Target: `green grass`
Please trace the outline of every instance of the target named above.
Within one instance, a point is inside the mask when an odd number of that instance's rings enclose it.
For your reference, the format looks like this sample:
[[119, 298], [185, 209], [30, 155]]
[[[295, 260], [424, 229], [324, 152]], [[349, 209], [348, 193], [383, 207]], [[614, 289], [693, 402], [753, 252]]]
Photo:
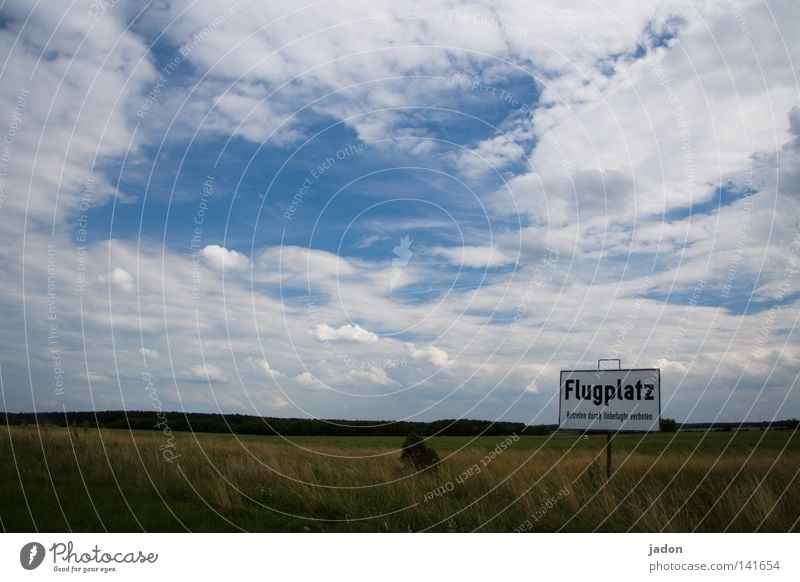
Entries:
[[[0, 427], [0, 527], [7, 531], [476, 531], [797, 531], [800, 514], [800, 435], [787, 430], [666, 433], [614, 437], [614, 478], [606, 484], [603, 434], [585, 438], [566, 434], [522, 437], [484, 465], [487, 456], [504, 437], [436, 437], [429, 443], [443, 458], [438, 471], [412, 474], [399, 463], [400, 437], [274, 437], [176, 433], [174, 443], [180, 458], [166, 463], [159, 449], [169, 442], [163, 434], [149, 431]], [[481, 471], [460, 479], [475, 464]]]
[[[800, 441], [800, 436], [789, 430], [744, 430], [727, 432], [718, 431], [710, 432], [700, 431], [671, 433], [621, 434], [614, 437], [614, 449], [651, 454], [657, 454], [667, 451], [687, 453], [698, 447], [698, 452], [706, 454], [718, 454], [724, 451], [739, 454], [757, 449], [761, 451], [779, 451], [788, 446], [797, 451]], [[196, 433], [196, 438], [202, 442], [210, 440], [224, 440], [278, 444], [291, 444], [312, 450], [332, 448], [351, 449], [382, 449], [389, 452], [399, 450], [404, 439], [400, 437], [330, 437], [326, 436], [290, 437]], [[548, 436], [523, 436], [514, 446], [515, 450], [537, 451], [600, 450], [605, 444], [606, 438], [603, 434], [590, 435], [586, 438], [567, 433], [558, 433]], [[443, 436], [431, 438], [427, 441], [435, 450], [447, 452], [473, 448], [483, 450], [491, 450], [504, 437], [463, 437]], [[138, 435], [149, 435], [150, 431], [132, 431]]]

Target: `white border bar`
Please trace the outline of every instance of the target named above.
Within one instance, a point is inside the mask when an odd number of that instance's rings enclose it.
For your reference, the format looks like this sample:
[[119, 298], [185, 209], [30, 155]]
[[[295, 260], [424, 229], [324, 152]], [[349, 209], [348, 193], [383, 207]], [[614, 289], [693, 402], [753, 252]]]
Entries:
[[[0, 568], [4, 580], [173, 580], [243, 580], [256, 575], [265, 580], [407, 582], [411, 580], [603, 580], [624, 581], [696, 579], [767, 580], [799, 580], [798, 536], [790, 534], [369, 534], [1, 534], [0, 539]], [[85, 565], [54, 562], [50, 548], [57, 543], [65, 544], [72, 541], [75, 554], [93, 551], [95, 546], [105, 553], [158, 553], [155, 564], [111, 564], [117, 571], [107, 573], [79, 571]], [[670, 564], [714, 564], [755, 562], [755, 568], [730, 571], [668, 570], [649, 573], [655, 562]], [[20, 550], [28, 542], [40, 542], [48, 551], [40, 567], [28, 572], [20, 565]], [[78, 566], [78, 572], [54, 572], [55, 567]], [[651, 554], [651, 547], [674, 549], [673, 553]], [[765, 570], [767, 562], [779, 562], [779, 569]], [[88, 567], [103, 567], [93, 562]]]

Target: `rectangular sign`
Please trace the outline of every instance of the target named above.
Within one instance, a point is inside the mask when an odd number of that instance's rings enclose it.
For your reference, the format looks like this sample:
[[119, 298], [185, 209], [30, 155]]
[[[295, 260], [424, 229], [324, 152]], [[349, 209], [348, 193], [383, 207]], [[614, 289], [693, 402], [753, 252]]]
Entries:
[[560, 429], [607, 431], [658, 431], [660, 427], [660, 369], [647, 369], [595, 370], [562, 370], [560, 376], [559, 425]]

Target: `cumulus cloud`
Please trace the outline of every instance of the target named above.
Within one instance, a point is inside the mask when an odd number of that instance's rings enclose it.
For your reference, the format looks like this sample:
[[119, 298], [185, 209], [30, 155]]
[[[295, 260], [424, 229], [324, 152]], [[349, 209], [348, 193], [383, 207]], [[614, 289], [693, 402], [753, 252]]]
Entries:
[[656, 363], [657, 367], [661, 369], [662, 373], [669, 374], [684, 375], [689, 371], [689, 367], [683, 363], [678, 361], [673, 361], [666, 358], [659, 358]]
[[247, 360], [250, 365], [255, 369], [258, 370], [264, 374], [269, 377], [282, 376], [280, 372], [272, 368], [267, 360], [262, 358], [258, 358], [248, 357]]
[[526, 386], [525, 391], [534, 394], [539, 394], [541, 391], [540, 385], [535, 382], [532, 382]]
[[289, 405], [289, 401], [279, 394], [272, 391], [259, 391], [254, 397], [261, 401], [263, 401], [266, 406], [273, 409], [280, 410], [285, 408]]
[[270, 246], [260, 251], [257, 258], [258, 268], [256, 275], [260, 281], [271, 283], [278, 282], [303, 286], [308, 284], [319, 285], [325, 288], [335, 288], [337, 281], [345, 280], [355, 274], [360, 272], [355, 264], [347, 258], [328, 251], [289, 245], [283, 246]]
[[114, 268], [108, 276], [100, 275], [98, 277], [99, 282], [103, 284], [110, 284], [112, 289], [123, 293], [132, 293], [135, 289], [135, 280], [133, 276], [122, 268]]
[[245, 270], [249, 266], [250, 262], [247, 256], [235, 250], [226, 248], [218, 245], [207, 245], [201, 250], [200, 255], [210, 267], [221, 270], [240, 271]]
[[523, 141], [520, 135], [512, 134], [499, 135], [480, 142], [476, 148], [462, 153], [457, 157], [457, 162], [460, 172], [469, 178], [478, 178], [493, 172], [499, 172], [509, 165], [522, 159], [526, 155], [522, 145]]
[[381, 386], [399, 386], [399, 383], [391, 379], [384, 368], [378, 367], [374, 367], [363, 370], [351, 370], [345, 375], [345, 379], [348, 383], [361, 384], [366, 383]]
[[407, 347], [413, 360], [421, 361], [419, 360], [426, 361], [436, 366], [442, 367], [447, 365], [449, 362], [449, 357], [446, 351], [442, 349], [432, 345], [427, 346], [423, 348], [418, 348], [413, 344], [408, 344]]
[[130, 113], [156, 75], [148, 55], [147, 43], [129, 29], [126, 22], [112, 11], [97, 20], [88, 16], [92, 0], [81, 0], [66, 5], [30, 6], [21, 1], [3, 4], [3, 27], [0, 31], [0, 52], [8, 57], [8, 65], [1, 71], [0, 96], [6, 112], [0, 123], [4, 137], [11, 120], [16, 131], [5, 144], [11, 149], [9, 169], [4, 177], [6, 191], [27, 192], [26, 196], [3, 196], [4, 228], [10, 232], [22, 226], [9, 220], [12, 215], [29, 217], [28, 227], [37, 227], [30, 221], [43, 222], [75, 218], [82, 213], [81, 202], [86, 196], [94, 207], [121, 193], [97, 167], [99, 162], [129, 151], [135, 124]]
[[188, 375], [191, 379], [200, 381], [223, 382], [227, 382], [227, 377], [219, 367], [211, 364], [199, 364], [191, 367], [188, 372]]
[[376, 343], [379, 339], [377, 335], [357, 325], [347, 324], [341, 326], [337, 328], [332, 327], [326, 324], [317, 324], [311, 331], [313, 337], [320, 341], [338, 341], [338, 340], [362, 343]]
[[309, 372], [305, 371], [297, 375], [293, 378], [298, 385], [309, 390], [328, 390], [327, 386], [315, 376]]

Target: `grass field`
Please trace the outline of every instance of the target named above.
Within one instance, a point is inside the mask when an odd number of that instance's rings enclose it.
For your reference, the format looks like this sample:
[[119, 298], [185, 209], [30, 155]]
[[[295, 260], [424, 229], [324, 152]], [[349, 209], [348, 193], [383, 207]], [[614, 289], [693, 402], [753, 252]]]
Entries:
[[[0, 525], [4, 531], [280, 531], [284, 532], [529, 531], [798, 531], [800, 512], [800, 434], [788, 430], [662, 433], [646, 435], [618, 435], [614, 440], [614, 475], [608, 484], [605, 478], [604, 436], [524, 436], [513, 442], [502, 437], [438, 437], [429, 442], [442, 458], [439, 470], [413, 474], [399, 462], [401, 438], [333, 437], [292, 438], [176, 433], [170, 442], [161, 432], [23, 427], [0, 427]], [[176, 457], [166, 462], [165, 450]]]

